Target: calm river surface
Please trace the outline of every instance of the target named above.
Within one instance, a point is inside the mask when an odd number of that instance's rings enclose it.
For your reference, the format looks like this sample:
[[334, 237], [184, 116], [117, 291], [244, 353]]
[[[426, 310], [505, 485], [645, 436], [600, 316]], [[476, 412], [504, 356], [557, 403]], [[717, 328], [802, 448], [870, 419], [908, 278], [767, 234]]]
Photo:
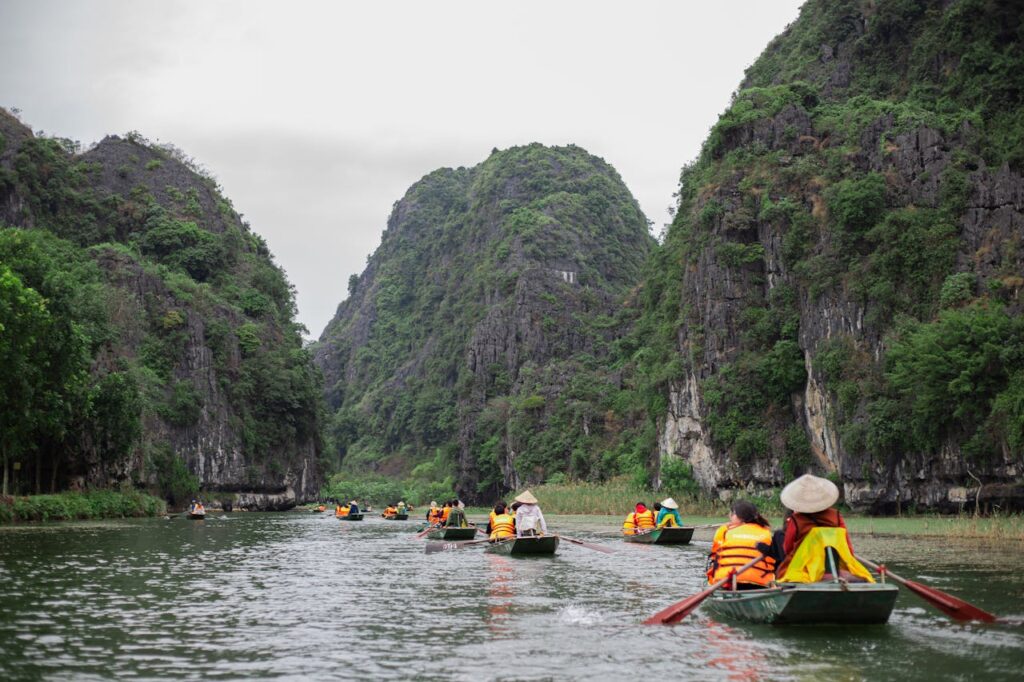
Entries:
[[1021, 544], [965, 544], [936, 539], [853, 536], [859, 553], [884, 561], [906, 578], [916, 578], [1015, 621], [1016, 625], [957, 625], [903, 589], [889, 625], [854, 627], [768, 627], [716, 621], [700, 610], [675, 627], [640, 626], [640, 621], [672, 602], [699, 591], [711, 531], [699, 531], [692, 545], [680, 547], [629, 545], [614, 537], [620, 520], [600, 517], [548, 517], [551, 528], [619, 550], [610, 556], [563, 542], [555, 558], [518, 558], [490, 555], [478, 547], [427, 555], [412, 522], [341, 522], [326, 514], [233, 514], [193, 521], [181, 518], [88, 522], [0, 528], [0, 679], [23, 679], [202, 678], [526, 680], [721, 679], [858, 680], [1019, 679], [1024, 665], [1024, 583]]

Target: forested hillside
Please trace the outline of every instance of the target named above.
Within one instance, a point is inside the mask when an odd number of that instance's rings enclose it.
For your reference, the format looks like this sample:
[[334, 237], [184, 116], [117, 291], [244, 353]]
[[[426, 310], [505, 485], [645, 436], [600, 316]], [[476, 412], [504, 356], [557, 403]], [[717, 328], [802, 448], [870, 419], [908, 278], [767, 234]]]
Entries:
[[654, 242], [637, 204], [612, 167], [576, 146], [549, 148], [536, 144], [497, 152], [475, 168], [439, 169], [417, 182], [395, 206], [381, 244], [362, 275], [349, 281], [349, 295], [320, 339], [315, 358], [324, 371], [329, 405], [331, 455], [350, 472], [372, 471], [451, 489], [470, 499], [484, 499], [497, 492], [557, 476], [587, 478], [619, 473], [621, 453], [609, 452], [624, 424], [608, 412], [622, 380], [608, 358], [631, 310], [622, 307]]
[[294, 294], [261, 238], [250, 230], [210, 177], [174, 147], [152, 145], [136, 134], [107, 138], [83, 154], [72, 141], [38, 136], [7, 112], [0, 110], [0, 360], [5, 370], [0, 375], [0, 427], [5, 491], [25, 493], [122, 484], [154, 486], [179, 502], [201, 488], [244, 507], [286, 507], [318, 489], [320, 383], [294, 322]]
[[955, 509], [966, 503], [1021, 504], [1024, 467], [1024, 327], [1021, 292], [1024, 282], [1024, 116], [1024, 14], [1019, 3], [993, 0], [917, 1], [809, 0], [796, 22], [768, 46], [709, 135], [699, 158], [682, 171], [678, 212], [644, 285], [642, 322], [652, 352], [639, 360], [650, 397], [667, 401], [657, 413], [663, 463], [679, 457], [692, 464], [702, 487], [718, 490], [768, 490], [807, 468], [841, 480], [848, 503], [882, 512], [909, 506]]

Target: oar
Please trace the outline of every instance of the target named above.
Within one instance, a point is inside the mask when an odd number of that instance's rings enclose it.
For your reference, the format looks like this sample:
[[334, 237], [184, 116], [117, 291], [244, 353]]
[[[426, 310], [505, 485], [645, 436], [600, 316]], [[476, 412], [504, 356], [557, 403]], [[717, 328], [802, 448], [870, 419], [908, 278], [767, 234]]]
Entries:
[[414, 536], [414, 540], [422, 537], [431, 531], [440, 528], [440, 526], [428, 525], [429, 526]]
[[574, 544], [593, 550], [610, 554], [615, 553], [615, 550], [610, 548], [595, 544], [586, 542], [578, 539], [569, 537], [562, 535], [557, 535], [562, 539]]
[[[467, 546], [483, 544], [492, 542], [489, 538], [484, 539], [467, 541], [428, 541], [425, 545], [425, 553], [435, 553], [444, 551], [460, 549]], [[502, 542], [515, 538], [513, 536], [496, 542]]]
[[893, 573], [886, 568], [860, 557], [854, 557], [861, 563], [875, 570], [881, 575], [886, 575], [916, 594], [952, 618], [959, 621], [972, 621], [993, 622], [997, 621], [996, 616], [949, 594], [914, 581], [903, 578]]
[[731, 580], [734, 575], [741, 574], [761, 560], [766, 555], [760, 554], [743, 566], [730, 572], [726, 577], [708, 587], [704, 591], [675, 603], [665, 608], [643, 622], [643, 624], [673, 624], [679, 622], [697, 608], [704, 600]]

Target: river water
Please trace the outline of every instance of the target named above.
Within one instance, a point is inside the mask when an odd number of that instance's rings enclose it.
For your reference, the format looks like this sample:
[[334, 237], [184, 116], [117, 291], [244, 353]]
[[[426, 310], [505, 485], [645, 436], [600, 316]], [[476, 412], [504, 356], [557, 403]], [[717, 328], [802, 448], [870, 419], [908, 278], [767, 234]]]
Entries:
[[629, 545], [614, 537], [619, 520], [596, 517], [548, 517], [550, 528], [618, 550], [611, 556], [563, 542], [556, 557], [516, 558], [487, 554], [478, 547], [425, 555], [423, 542], [414, 538], [415, 522], [341, 522], [326, 514], [282, 513], [274, 514], [215, 514], [204, 521], [147, 519], [0, 528], [0, 679], [277, 679], [614, 680], [632, 679], [771, 680], [854, 680], [1019, 679], [1024, 662], [1024, 580], [1019, 571], [1023, 551], [1019, 544], [982, 545], [936, 539], [854, 536], [858, 553], [884, 561], [896, 572], [955, 594], [1016, 624], [959, 626], [904, 589], [888, 625], [851, 627], [769, 627], [718, 621], [699, 610], [675, 627], [641, 626], [640, 621], [672, 602], [700, 590], [711, 531], [698, 531], [693, 544], [681, 547]]

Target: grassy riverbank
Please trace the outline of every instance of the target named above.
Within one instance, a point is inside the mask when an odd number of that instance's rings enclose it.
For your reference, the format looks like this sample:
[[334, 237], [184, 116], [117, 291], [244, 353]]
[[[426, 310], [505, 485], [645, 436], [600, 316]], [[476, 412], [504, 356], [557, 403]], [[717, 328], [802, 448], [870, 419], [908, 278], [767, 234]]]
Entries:
[[163, 500], [135, 490], [120, 491], [106, 490], [96, 490], [83, 492], [68, 492], [56, 494], [21, 497], [0, 496], [0, 523], [11, 523], [33, 521], [92, 519], [156, 516], [166, 513], [166, 504]]
[[[687, 523], [702, 524], [723, 522], [728, 516], [729, 504], [716, 499], [696, 497], [683, 493], [657, 492], [639, 489], [623, 479], [602, 484], [579, 483], [560, 485], [544, 485], [531, 488], [546, 514], [591, 515], [607, 515], [617, 519], [624, 518], [639, 500], [651, 504], [672, 495], [680, 505], [680, 512]], [[947, 516], [916, 514], [891, 517], [858, 516], [844, 510], [844, 517], [851, 532], [857, 534], [921, 536], [939, 536], [1024, 541], [1024, 515], [1019, 514], [976, 517], [969, 515], [953, 515]], [[775, 495], [771, 498], [753, 500], [775, 527], [780, 526], [784, 510]], [[510, 494], [507, 502], [515, 496]]]

